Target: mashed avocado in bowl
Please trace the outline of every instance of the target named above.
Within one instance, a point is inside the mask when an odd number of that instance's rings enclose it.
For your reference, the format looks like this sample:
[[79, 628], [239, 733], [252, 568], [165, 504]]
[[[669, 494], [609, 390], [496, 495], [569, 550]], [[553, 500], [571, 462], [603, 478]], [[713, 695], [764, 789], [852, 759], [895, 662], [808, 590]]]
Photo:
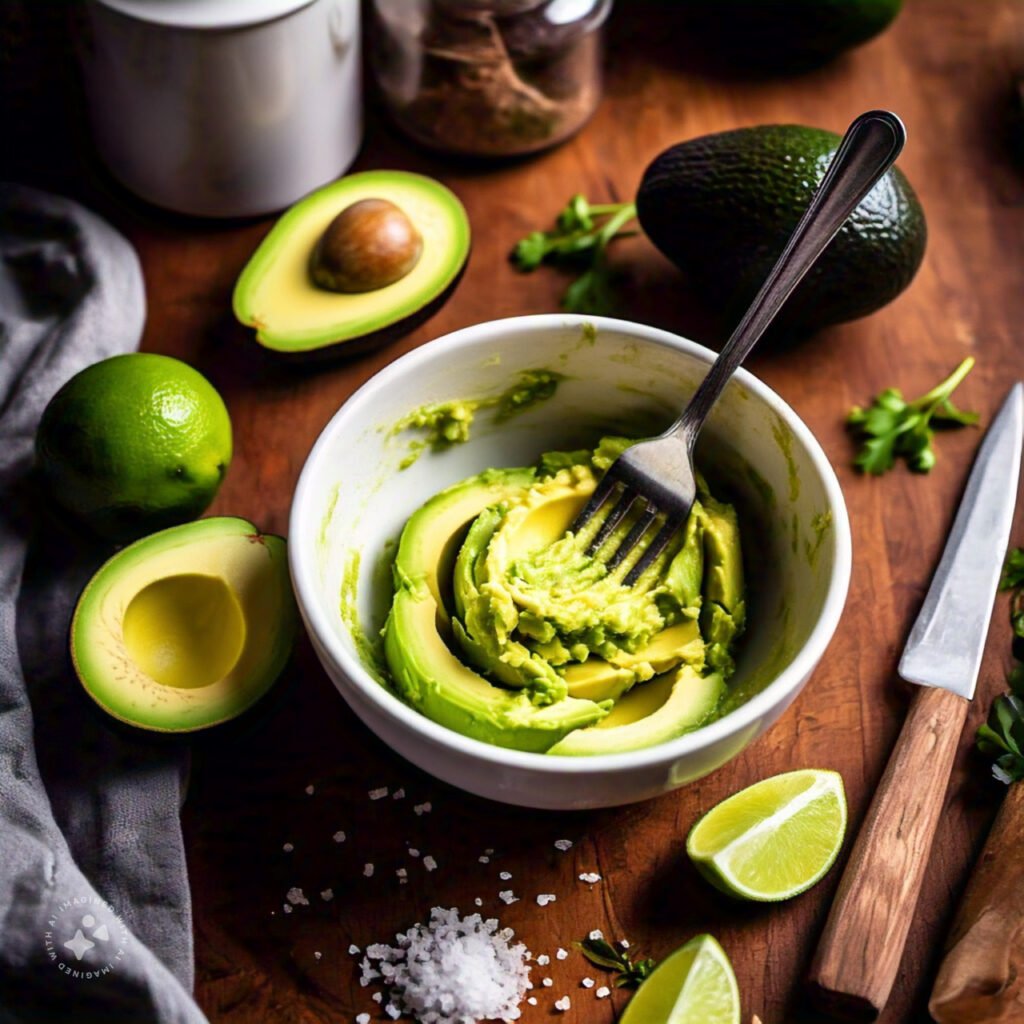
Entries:
[[625, 592], [564, 533], [624, 438], [652, 437], [671, 423], [715, 358], [709, 350], [665, 331], [625, 321], [557, 314], [480, 323], [414, 349], [378, 372], [335, 413], [308, 456], [296, 489], [289, 525], [289, 562], [298, 601], [316, 656], [352, 711], [390, 750], [447, 783], [487, 798], [533, 808], [582, 809], [635, 802], [690, 783], [734, 758], [776, 721], [806, 684], [838, 624], [850, 576], [850, 530], [842, 495], [827, 458], [805, 424], [772, 390], [745, 371], [735, 373], [702, 431], [695, 458], [706, 479], [693, 519], [641, 586]]
[[553, 755], [587, 755], [628, 751], [661, 743], [699, 727], [716, 715], [734, 667], [733, 648], [746, 623], [740, 532], [734, 507], [713, 497], [703, 479], [689, 522], [633, 587], [621, 582], [643, 550], [644, 543], [611, 572], [604, 561], [631, 527], [636, 515], [628, 515], [594, 556], [585, 550], [601, 525], [601, 513], [577, 536], [567, 530], [593, 491], [598, 478], [632, 440], [606, 436], [595, 449], [545, 453], [534, 467], [487, 469], [449, 487], [422, 505], [403, 528], [393, 568], [394, 595], [383, 632], [385, 660], [396, 692], [416, 710], [448, 728], [498, 746]]

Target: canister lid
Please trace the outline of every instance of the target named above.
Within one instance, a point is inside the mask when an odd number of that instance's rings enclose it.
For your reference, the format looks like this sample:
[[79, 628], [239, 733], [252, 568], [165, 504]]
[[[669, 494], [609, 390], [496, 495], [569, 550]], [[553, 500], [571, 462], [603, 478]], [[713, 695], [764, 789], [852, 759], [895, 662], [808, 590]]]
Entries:
[[225, 29], [257, 24], [282, 17], [310, 4], [316, 0], [93, 0], [98, 4], [116, 11], [130, 18], [151, 23], [182, 28], [209, 29]]

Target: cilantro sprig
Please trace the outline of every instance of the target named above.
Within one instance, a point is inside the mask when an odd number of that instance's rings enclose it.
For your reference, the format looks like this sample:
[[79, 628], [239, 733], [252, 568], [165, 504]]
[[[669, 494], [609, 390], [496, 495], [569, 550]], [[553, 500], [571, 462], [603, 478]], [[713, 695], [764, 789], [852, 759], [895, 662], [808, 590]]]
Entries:
[[563, 309], [570, 312], [605, 314], [614, 309], [614, 288], [613, 275], [607, 260], [607, 249], [612, 239], [632, 234], [625, 228], [636, 216], [635, 203], [591, 204], [582, 194], [576, 194], [558, 216], [554, 229], [544, 232], [535, 230], [518, 242], [510, 254], [513, 265], [523, 273], [531, 272], [545, 264], [558, 266], [579, 274], [568, 286], [562, 300]]
[[627, 955], [624, 949], [617, 948], [602, 938], [589, 938], [573, 943], [574, 947], [580, 951], [586, 959], [596, 966], [619, 973], [613, 983], [617, 988], [637, 988], [655, 969], [656, 963], [653, 959], [647, 958], [634, 961]]
[[987, 722], [978, 729], [976, 741], [979, 750], [991, 757], [993, 777], [1006, 784], [1024, 780], [1024, 659], [1024, 549], [1015, 548], [1008, 554], [999, 589], [1011, 591], [1010, 606], [1010, 619], [1013, 632], [1014, 663], [1007, 680], [1010, 693], [995, 698]]
[[949, 377], [924, 395], [911, 402], [906, 401], [899, 389], [889, 388], [881, 392], [868, 408], [854, 407], [847, 417], [848, 428], [861, 444], [853, 464], [863, 472], [880, 476], [892, 468], [897, 458], [903, 458], [912, 472], [927, 473], [935, 466], [936, 457], [933, 445], [934, 429], [976, 425], [979, 420], [978, 414], [958, 409], [951, 400], [951, 395], [975, 364], [972, 356], [964, 359]]

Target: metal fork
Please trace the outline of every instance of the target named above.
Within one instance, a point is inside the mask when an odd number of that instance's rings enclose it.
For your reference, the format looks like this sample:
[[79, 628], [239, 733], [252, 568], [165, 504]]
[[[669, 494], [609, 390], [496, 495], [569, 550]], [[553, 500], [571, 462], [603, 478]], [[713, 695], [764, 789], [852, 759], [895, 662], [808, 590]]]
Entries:
[[891, 112], [878, 110], [865, 113], [852, 122], [810, 203], [770, 274], [678, 419], [661, 436], [633, 445], [613, 462], [569, 530], [575, 534], [585, 527], [614, 492], [621, 487], [621, 496], [609, 512], [586, 550], [596, 554], [638, 500], [645, 505], [622, 542], [607, 561], [609, 571], [623, 563], [658, 518], [665, 518], [660, 529], [627, 574], [623, 583], [633, 585], [670, 542], [672, 536], [687, 520], [697, 494], [692, 458], [698, 433], [727, 382], [779, 312], [784, 303], [856, 207], [893, 163], [905, 144], [906, 132], [901, 120]]

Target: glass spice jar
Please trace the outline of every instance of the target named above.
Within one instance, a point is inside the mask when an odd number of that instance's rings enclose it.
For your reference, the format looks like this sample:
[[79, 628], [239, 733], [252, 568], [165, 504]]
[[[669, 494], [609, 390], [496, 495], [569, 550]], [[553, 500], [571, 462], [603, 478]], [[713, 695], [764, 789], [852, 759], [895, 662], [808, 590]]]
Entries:
[[371, 0], [371, 65], [384, 102], [399, 126], [417, 141], [437, 150], [470, 156], [499, 157], [531, 153], [560, 143], [578, 130], [592, 116], [602, 92], [602, 29], [613, 0]]

